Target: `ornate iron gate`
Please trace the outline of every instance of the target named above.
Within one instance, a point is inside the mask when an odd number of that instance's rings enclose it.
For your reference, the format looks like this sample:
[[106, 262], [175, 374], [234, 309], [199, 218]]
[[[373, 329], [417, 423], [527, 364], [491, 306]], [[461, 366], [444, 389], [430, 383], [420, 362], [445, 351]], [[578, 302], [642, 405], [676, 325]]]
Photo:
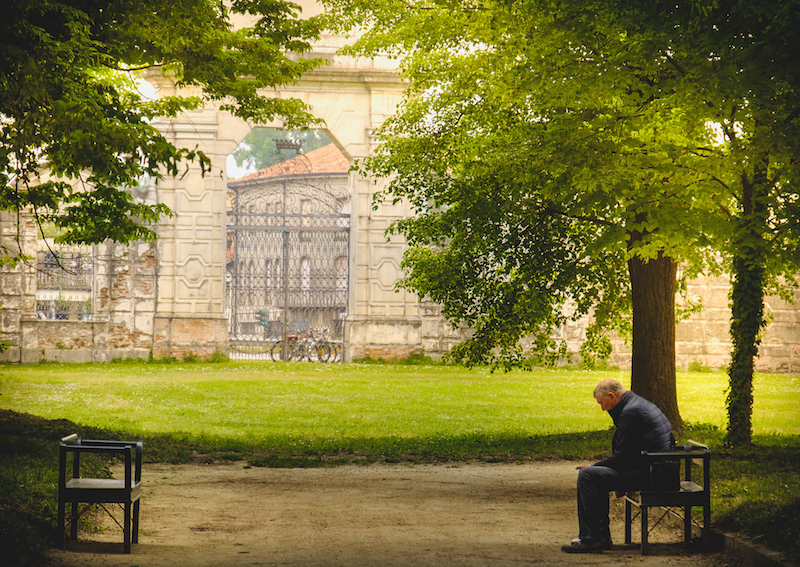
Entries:
[[[349, 277], [350, 198], [346, 172], [323, 175], [311, 172], [311, 164], [301, 155], [263, 171], [262, 175], [228, 183], [227, 276], [229, 313], [229, 344], [232, 358], [285, 360], [304, 359], [326, 362], [341, 359]], [[268, 175], [276, 167], [281, 175]]]

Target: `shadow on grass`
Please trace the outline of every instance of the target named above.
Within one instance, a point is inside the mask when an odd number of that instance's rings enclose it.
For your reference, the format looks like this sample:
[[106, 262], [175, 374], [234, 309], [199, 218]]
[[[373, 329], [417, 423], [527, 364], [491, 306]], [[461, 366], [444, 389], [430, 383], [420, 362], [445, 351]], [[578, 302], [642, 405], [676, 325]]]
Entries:
[[720, 530], [741, 533], [754, 541], [783, 552], [787, 558], [795, 562], [800, 562], [800, 436], [759, 435], [754, 437], [754, 446], [735, 450], [721, 447], [714, 454], [712, 505], [712, 515], [715, 527]]

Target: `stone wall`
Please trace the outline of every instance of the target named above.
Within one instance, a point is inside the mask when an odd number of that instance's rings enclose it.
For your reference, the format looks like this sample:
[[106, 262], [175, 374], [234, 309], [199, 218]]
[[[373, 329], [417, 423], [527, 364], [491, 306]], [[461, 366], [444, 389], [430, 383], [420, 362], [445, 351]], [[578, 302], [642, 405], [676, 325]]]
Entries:
[[[90, 321], [40, 320], [35, 308], [36, 274], [33, 266], [25, 266], [22, 271], [29, 281], [28, 308], [18, 312], [20, 322], [18, 334], [10, 335], [16, 346], [1, 355], [5, 360], [34, 363], [44, 360], [67, 362], [103, 362], [118, 358], [148, 358], [152, 350], [156, 262], [154, 245], [141, 243], [133, 246], [114, 244], [93, 247], [93, 313]], [[8, 298], [2, 298], [4, 306], [14, 305]], [[8, 274], [3, 274], [0, 285], [9, 280]]]
[[[729, 278], [725, 275], [714, 277], [701, 277], [687, 283], [687, 296], [691, 302], [702, 305], [701, 311], [678, 323], [676, 330], [676, 367], [681, 370], [687, 370], [694, 363], [717, 370], [729, 366], [732, 347], [729, 333], [731, 313], [728, 304], [728, 295], [730, 288]], [[800, 373], [800, 292], [795, 292], [795, 305], [791, 304], [774, 295], [765, 298], [765, 311], [769, 321], [762, 334], [762, 339], [756, 364], [756, 371], [764, 373]], [[616, 338], [610, 363], [624, 369], [629, 369], [631, 364], [630, 346]], [[578, 360], [577, 351], [584, 336], [582, 332], [583, 327], [577, 326], [571, 330], [572, 344], [578, 347], [570, 349], [575, 355], [573, 360]], [[684, 302], [683, 307], [690, 306]]]
[[[14, 343], [0, 357], [11, 362], [34, 363], [44, 360], [67, 362], [105, 362], [115, 358], [182, 357], [190, 354], [204, 358], [227, 352], [228, 327], [226, 318], [181, 314], [178, 318], [157, 312], [158, 282], [158, 248], [153, 244], [140, 243], [129, 246], [114, 244], [94, 247], [94, 313], [91, 321], [65, 321], [39, 320], [36, 311], [36, 274], [33, 266], [26, 264], [2, 268], [0, 278], [0, 338]], [[362, 261], [362, 287], [373, 291], [359, 303], [359, 312], [348, 319], [349, 360], [368, 357], [392, 360], [423, 352], [438, 359], [466, 336], [468, 329], [454, 329], [441, 315], [441, 306], [428, 302], [416, 302], [412, 296], [394, 291], [395, 265], [390, 262], [392, 270], [380, 270], [389, 251], [383, 251], [384, 261], [375, 267], [368, 267], [369, 253]], [[693, 304], [702, 304], [702, 310], [678, 324], [676, 331], [676, 364], [685, 371], [694, 362], [717, 369], [728, 366], [731, 347], [729, 335], [730, 311], [728, 307], [729, 280], [725, 276], [699, 278], [688, 283], [688, 296]], [[795, 293], [797, 304], [793, 305], [775, 296], [768, 297], [764, 305], [769, 321], [764, 331], [756, 368], [758, 372], [800, 373], [800, 293]], [[18, 239], [14, 219], [6, 215], [0, 226], [5, 245], [13, 246], [18, 240], [36, 250], [33, 226], [25, 220]], [[578, 351], [585, 336], [585, 321], [559, 329], [556, 338], [567, 342], [572, 364], [579, 361]], [[624, 369], [630, 369], [630, 347], [617, 338], [610, 363]], [[402, 246], [391, 253], [401, 257]]]
[[[157, 314], [158, 278], [158, 247], [150, 242], [125, 245], [111, 243], [92, 247], [93, 269], [92, 316], [90, 321], [42, 320], [36, 310], [36, 267], [32, 262], [0, 267], [0, 339], [12, 344], [0, 354], [0, 360], [27, 363], [37, 363], [42, 360], [65, 362], [105, 362], [117, 358], [182, 357], [190, 353], [202, 357], [211, 357], [217, 351], [227, 352], [227, 320], [223, 317], [192, 316], [175, 321], [169, 315]], [[0, 237], [9, 254], [13, 253], [20, 242], [25, 254], [35, 258], [37, 249], [36, 230], [32, 221], [24, 217], [18, 234], [16, 214], [0, 213]]]
[[148, 358], [152, 347], [153, 318], [155, 309], [155, 275], [156, 269], [155, 246], [148, 244], [125, 246], [114, 243], [95, 247], [95, 302], [94, 319], [106, 323], [105, 352], [98, 356], [99, 360], [119, 358]]
[[227, 320], [217, 317], [196, 316], [192, 317], [183, 316], [179, 317], [171, 317], [157, 314], [155, 321], [153, 355], [156, 359], [170, 357], [181, 359], [190, 354], [206, 360], [217, 353], [228, 354], [228, 329]]
[[[11, 344], [0, 355], [0, 360], [19, 362], [21, 358], [21, 344], [29, 330], [25, 326], [25, 322], [36, 318], [35, 302], [36, 282], [35, 272], [30, 264], [20, 263], [14, 266], [8, 265], [0, 266], [0, 340]], [[36, 249], [36, 229], [33, 220], [23, 215], [19, 224], [17, 214], [7, 211], [0, 211], [0, 253], [4, 256], [15, 256], [21, 251], [29, 255]]]
[[[727, 366], [730, 361], [731, 345], [729, 331], [731, 313], [728, 306], [729, 280], [726, 276], [714, 277], [705, 277], [689, 282], [687, 295], [693, 301], [702, 303], [703, 310], [686, 321], [679, 323], [676, 332], [676, 345], [678, 366], [685, 369], [694, 361], [716, 368]], [[795, 292], [795, 305], [790, 304], [775, 295], [765, 298], [765, 312], [769, 323], [763, 331], [756, 368], [760, 372], [800, 373], [800, 292]]]

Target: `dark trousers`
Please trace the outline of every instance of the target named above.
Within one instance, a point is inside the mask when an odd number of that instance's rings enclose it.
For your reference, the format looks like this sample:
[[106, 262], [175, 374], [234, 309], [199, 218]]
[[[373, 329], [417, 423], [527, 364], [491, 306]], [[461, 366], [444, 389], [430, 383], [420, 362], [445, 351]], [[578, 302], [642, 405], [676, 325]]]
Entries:
[[610, 540], [609, 521], [609, 493], [613, 491], [621, 491], [638, 490], [640, 485], [640, 473], [638, 469], [623, 469], [619, 470], [601, 466], [592, 466], [579, 470], [577, 485], [577, 499], [579, 526], [579, 536], [581, 540]]

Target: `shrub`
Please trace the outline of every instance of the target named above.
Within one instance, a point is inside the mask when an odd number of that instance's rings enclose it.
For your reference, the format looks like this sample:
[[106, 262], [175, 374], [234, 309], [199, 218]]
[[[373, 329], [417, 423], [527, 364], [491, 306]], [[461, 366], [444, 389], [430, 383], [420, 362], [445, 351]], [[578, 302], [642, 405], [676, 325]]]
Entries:
[[688, 366], [688, 371], [691, 372], [708, 373], [713, 372], [713, 369], [709, 366], [699, 361], [692, 361]]

